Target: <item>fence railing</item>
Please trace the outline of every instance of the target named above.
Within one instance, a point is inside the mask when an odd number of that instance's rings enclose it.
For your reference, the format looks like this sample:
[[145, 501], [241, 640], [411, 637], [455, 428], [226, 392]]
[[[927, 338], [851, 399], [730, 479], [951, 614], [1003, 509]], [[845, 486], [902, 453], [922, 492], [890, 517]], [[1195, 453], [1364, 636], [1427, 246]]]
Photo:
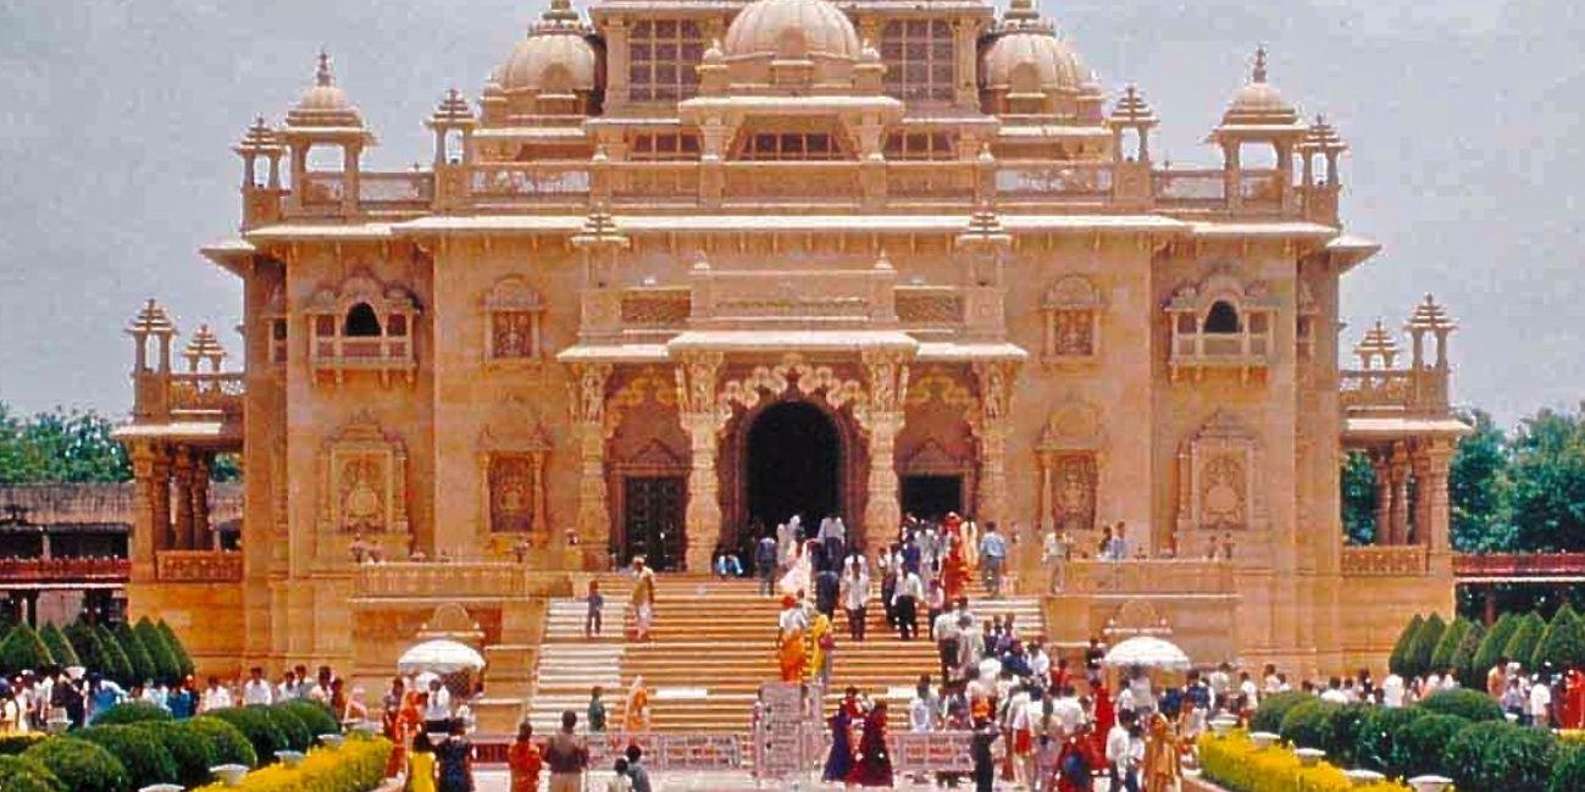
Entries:
[[1453, 568], [1455, 575], [1462, 577], [1549, 576], [1572, 576], [1585, 575], [1585, 553], [1553, 553], [1505, 554], [1460, 554], [1453, 557]]
[[228, 414], [241, 414], [245, 387], [244, 375], [240, 372], [221, 372], [217, 373], [176, 373], [170, 375], [169, 390], [169, 407], [174, 411], [218, 411]]

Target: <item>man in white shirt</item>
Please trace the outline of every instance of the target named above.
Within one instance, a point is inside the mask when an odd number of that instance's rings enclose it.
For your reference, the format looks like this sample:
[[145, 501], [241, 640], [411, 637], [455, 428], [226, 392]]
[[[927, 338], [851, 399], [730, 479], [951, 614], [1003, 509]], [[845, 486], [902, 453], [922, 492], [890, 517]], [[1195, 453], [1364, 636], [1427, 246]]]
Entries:
[[1136, 719], [1133, 711], [1119, 711], [1117, 721], [1108, 733], [1106, 739], [1105, 756], [1111, 771], [1112, 782], [1110, 788], [1116, 790], [1138, 788], [1126, 780], [1132, 778], [1135, 761], [1133, 757], [1133, 741], [1130, 732]]
[[910, 571], [900, 579], [892, 600], [897, 619], [897, 626], [901, 640], [911, 640], [917, 636], [918, 620], [917, 611], [918, 605], [924, 598], [923, 584], [918, 574]]
[[1061, 739], [1065, 739], [1075, 734], [1087, 718], [1082, 704], [1075, 694], [1075, 689], [1070, 685], [1065, 685], [1061, 690], [1057, 692], [1058, 696], [1053, 705], [1053, 717], [1062, 729]]
[[428, 688], [428, 697], [424, 714], [427, 729], [432, 733], [449, 733], [449, 722], [452, 716], [450, 691], [443, 686], [440, 680], [436, 678], [429, 681]]
[[840, 580], [840, 600], [848, 618], [850, 638], [857, 641], [863, 641], [866, 633], [866, 612], [871, 580], [863, 567], [855, 563], [848, 566]]
[[282, 702], [292, 700], [298, 697], [298, 685], [296, 676], [293, 671], [289, 670], [285, 672], [282, 682], [277, 686], [277, 700]]
[[208, 686], [202, 695], [200, 705], [200, 712], [205, 713], [221, 709], [231, 708], [234, 704], [230, 691], [220, 683], [218, 677], [210, 676], [208, 682]]
[[1247, 671], [1240, 673], [1239, 691], [1246, 699], [1246, 706], [1252, 711], [1258, 707], [1259, 693], [1256, 685]]
[[243, 705], [268, 705], [273, 703], [271, 685], [265, 680], [262, 668], [256, 666], [250, 669], [250, 678], [243, 686]]
[[[1030, 677], [1036, 687], [1043, 689], [1049, 687], [1050, 681], [1051, 659], [1044, 651], [1041, 641], [1037, 638], [1030, 642], [1029, 654], [1027, 660], [1030, 671]], [[1050, 691], [1051, 695], [1055, 695], [1056, 691]]]
[[1533, 683], [1529, 692], [1527, 712], [1532, 726], [1544, 729], [1550, 728], [1550, 713], [1552, 702], [1551, 690], [1547, 680], [1538, 676]]
[[1348, 703], [1347, 695], [1343, 692], [1339, 678], [1334, 676], [1330, 678], [1327, 689], [1320, 694], [1320, 700], [1326, 702], [1340, 705]]
[[1391, 673], [1383, 682], [1382, 689], [1384, 706], [1388, 708], [1400, 708], [1404, 705], [1405, 693], [1405, 684], [1403, 678], [1395, 673]]

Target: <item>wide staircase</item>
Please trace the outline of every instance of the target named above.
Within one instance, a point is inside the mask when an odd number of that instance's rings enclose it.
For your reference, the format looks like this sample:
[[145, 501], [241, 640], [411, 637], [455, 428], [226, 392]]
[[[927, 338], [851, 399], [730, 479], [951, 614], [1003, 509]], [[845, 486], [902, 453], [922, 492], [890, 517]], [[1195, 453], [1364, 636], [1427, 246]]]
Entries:
[[[531, 708], [536, 730], [554, 725], [563, 709], [574, 709], [582, 717], [592, 685], [604, 686], [612, 730], [620, 726], [626, 693], [635, 678], [641, 675], [651, 695], [651, 730], [666, 732], [739, 732], [747, 730], [757, 689], [763, 683], [779, 680], [775, 646], [780, 598], [759, 595], [755, 580], [722, 580], [692, 575], [669, 575], [657, 577], [656, 620], [649, 642], [627, 640], [632, 615], [625, 612], [632, 581], [618, 574], [600, 578], [606, 597], [607, 630], [603, 639], [585, 640], [582, 631], [583, 603], [577, 599], [553, 600], [538, 668], [539, 682]], [[938, 674], [938, 657], [921, 611], [921, 636], [905, 642], [886, 626], [883, 607], [873, 601], [867, 613], [867, 638], [861, 642], [850, 640], [845, 612], [838, 611], [832, 684], [826, 695], [831, 706], [849, 685], [899, 706], [907, 701], [920, 674]], [[1037, 597], [985, 598], [982, 590], [970, 589], [972, 609], [983, 618], [1012, 612], [1023, 636], [1044, 632]]]

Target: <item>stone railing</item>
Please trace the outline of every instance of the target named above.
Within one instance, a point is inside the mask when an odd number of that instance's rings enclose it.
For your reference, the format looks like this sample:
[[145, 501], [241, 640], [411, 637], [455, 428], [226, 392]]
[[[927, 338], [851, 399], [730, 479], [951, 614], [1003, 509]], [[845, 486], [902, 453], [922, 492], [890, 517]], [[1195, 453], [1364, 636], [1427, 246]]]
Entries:
[[1063, 594], [1225, 594], [1233, 592], [1233, 566], [1225, 560], [1160, 559], [1118, 561], [1080, 560], [1067, 562], [1063, 569]]
[[1430, 367], [1421, 369], [1367, 369], [1339, 371], [1340, 404], [1343, 408], [1358, 413], [1445, 412], [1449, 409], [1448, 392], [1448, 370]]
[[1422, 575], [1428, 571], [1427, 548], [1422, 545], [1344, 546], [1341, 556], [1341, 571], [1344, 576], [1359, 577]]
[[474, 561], [369, 562], [358, 566], [354, 578], [354, 595], [362, 597], [415, 597], [490, 598], [523, 596], [530, 593], [527, 575], [523, 565], [510, 562]]
[[236, 582], [242, 579], [243, 565], [241, 552], [231, 551], [197, 550], [165, 550], [156, 552], [156, 578], [162, 582], [203, 583], [224, 582]]
[[21, 583], [63, 583], [101, 581], [126, 581], [130, 573], [130, 560], [121, 558], [0, 558], [0, 583], [16, 584]]
[[1516, 554], [1459, 554], [1453, 558], [1453, 570], [1458, 577], [1572, 577], [1585, 575], [1585, 553], [1550, 553]]
[[241, 415], [245, 390], [244, 374], [240, 372], [221, 372], [217, 373], [177, 373], [170, 375], [169, 402], [171, 411], [216, 411], [229, 415]]
[[995, 188], [999, 197], [1014, 199], [1025, 198], [1038, 201], [1086, 199], [1099, 201], [1107, 199], [1112, 195], [1114, 166], [1111, 162], [1084, 162], [1062, 163], [1005, 161], [999, 164], [995, 174]]
[[358, 188], [359, 205], [366, 209], [400, 209], [427, 210], [434, 199], [434, 173], [415, 171], [411, 172], [370, 172], [360, 173]]

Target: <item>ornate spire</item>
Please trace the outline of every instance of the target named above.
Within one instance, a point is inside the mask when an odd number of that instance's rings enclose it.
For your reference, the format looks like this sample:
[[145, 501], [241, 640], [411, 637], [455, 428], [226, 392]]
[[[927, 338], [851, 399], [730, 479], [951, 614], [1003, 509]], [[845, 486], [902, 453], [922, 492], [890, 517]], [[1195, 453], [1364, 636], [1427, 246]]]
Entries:
[[1432, 294], [1427, 293], [1421, 303], [1419, 303], [1405, 326], [1409, 331], [1420, 330], [1438, 332], [1448, 332], [1456, 329], [1456, 324], [1447, 312], [1445, 308], [1436, 302]]
[[176, 329], [163, 307], [159, 306], [154, 298], [149, 298], [136, 316], [132, 319], [127, 328], [128, 333], [136, 335], [140, 334], [151, 335], [175, 335]]
[[1128, 126], [1156, 126], [1159, 122], [1152, 109], [1133, 83], [1129, 83], [1125, 88], [1124, 92], [1115, 104], [1109, 120], [1115, 125]]
[[334, 84], [332, 75], [330, 57], [326, 49], [321, 48], [318, 57], [316, 73], [316, 84], [320, 86], [330, 86]]
[[1301, 150], [1322, 153], [1334, 153], [1346, 151], [1348, 146], [1341, 138], [1334, 127], [1329, 124], [1324, 115], [1318, 114], [1301, 144]]
[[187, 359], [190, 365], [195, 366], [198, 360], [211, 360], [216, 367], [226, 354], [217, 338], [207, 324], [202, 324], [189, 340], [183, 352], [183, 357]]
[[1397, 342], [1386, 328], [1382, 320], [1378, 319], [1355, 347], [1354, 351], [1366, 369], [1372, 368], [1373, 361], [1378, 357], [1382, 360], [1382, 368], [1391, 368], [1400, 352]]
[[1257, 47], [1252, 74], [1252, 82], [1262, 84], [1267, 82], [1267, 51], [1263, 44]]

